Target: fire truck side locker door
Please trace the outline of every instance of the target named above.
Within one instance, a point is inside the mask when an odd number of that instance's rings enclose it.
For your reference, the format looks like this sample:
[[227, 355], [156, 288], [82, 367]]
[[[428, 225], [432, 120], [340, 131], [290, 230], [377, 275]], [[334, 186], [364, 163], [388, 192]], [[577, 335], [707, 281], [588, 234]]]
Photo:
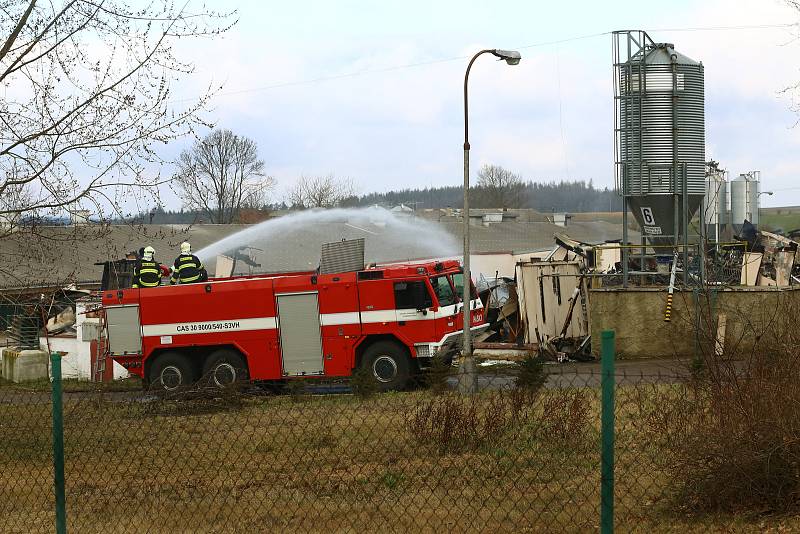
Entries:
[[129, 305], [109, 306], [105, 308], [107, 333], [110, 346], [110, 353], [119, 355], [140, 353], [142, 349], [142, 333], [139, 314], [139, 304]]
[[281, 350], [283, 376], [320, 375], [324, 373], [324, 368], [317, 292], [276, 294], [277, 308]]

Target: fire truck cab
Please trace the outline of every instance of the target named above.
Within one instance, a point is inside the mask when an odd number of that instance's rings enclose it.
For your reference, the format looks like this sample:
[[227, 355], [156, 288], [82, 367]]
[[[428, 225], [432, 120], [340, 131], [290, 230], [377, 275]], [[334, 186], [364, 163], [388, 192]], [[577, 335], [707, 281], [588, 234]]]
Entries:
[[[347, 377], [357, 368], [366, 368], [382, 390], [403, 389], [412, 374], [428, 366], [435, 353], [448, 358], [459, 349], [463, 310], [462, 295], [464, 279], [459, 262], [455, 261], [378, 265], [355, 272], [328, 274], [308, 272], [211, 279], [207, 282], [142, 289], [105, 290], [102, 295], [108, 351], [115, 361], [153, 386], [172, 390], [202, 379], [219, 386], [245, 380], [280, 380], [295, 377]], [[472, 331], [486, 330], [483, 306], [473, 287], [470, 305]]]

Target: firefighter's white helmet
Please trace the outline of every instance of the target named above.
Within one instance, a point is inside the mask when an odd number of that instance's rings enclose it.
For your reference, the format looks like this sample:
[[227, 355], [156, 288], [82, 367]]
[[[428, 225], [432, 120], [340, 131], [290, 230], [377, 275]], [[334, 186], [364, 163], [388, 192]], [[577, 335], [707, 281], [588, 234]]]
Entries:
[[147, 260], [152, 260], [155, 252], [154, 248], [152, 246], [148, 246], [144, 248], [143, 254], [143, 258]]
[[189, 242], [188, 241], [184, 241], [180, 246], [180, 250], [182, 254], [187, 254], [191, 253], [191, 246]]

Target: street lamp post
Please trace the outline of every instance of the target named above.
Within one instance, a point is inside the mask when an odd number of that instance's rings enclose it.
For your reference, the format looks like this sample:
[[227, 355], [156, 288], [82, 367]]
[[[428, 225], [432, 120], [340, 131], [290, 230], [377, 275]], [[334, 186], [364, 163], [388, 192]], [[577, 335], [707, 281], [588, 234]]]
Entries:
[[464, 81], [464, 174], [463, 197], [463, 284], [462, 305], [463, 319], [462, 360], [459, 372], [458, 388], [461, 393], [472, 394], [477, 391], [477, 378], [476, 365], [472, 354], [471, 323], [472, 300], [471, 293], [470, 252], [469, 192], [469, 155], [470, 147], [468, 135], [469, 131], [468, 114], [468, 79], [471, 68], [476, 59], [483, 54], [489, 53], [505, 61], [510, 65], [515, 65], [520, 62], [521, 56], [519, 52], [496, 49], [485, 49], [475, 54], [470, 61], [466, 70]]

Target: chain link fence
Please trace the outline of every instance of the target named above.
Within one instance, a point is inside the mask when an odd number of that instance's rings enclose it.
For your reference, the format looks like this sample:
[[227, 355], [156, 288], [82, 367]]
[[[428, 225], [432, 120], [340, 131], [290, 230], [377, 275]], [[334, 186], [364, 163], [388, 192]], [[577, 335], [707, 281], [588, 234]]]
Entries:
[[[138, 389], [111, 391], [71, 384], [63, 394], [64, 462], [67, 530], [74, 532], [418, 532], [598, 532], [601, 522], [602, 372], [597, 364], [542, 365], [529, 361], [519, 365], [480, 366], [479, 393], [468, 398], [455, 393], [456, 379], [448, 367], [434, 368], [424, 383], [408, 392], [378, 393], [358, 375], [351, 382], [295, 381], [283, 386], [260, 385], [224, 390], [200, 387], [168, 396]], [[764, 515], [701, 511], [686, 490], [686, 479], [675, 460], [676, 440], [693, 435], [690, 425], [701, 422], [686, 415], [687, 398], [699, 402], [688, 365], [673, 363], [619, 365], [610, 384], [615, 397], [614, 527], [621, 532], [765, 530], [800, 528], [800, 521], [790, 518], [765, 519]], [[52, 532], [57, 519], [54, 493], [53, 416], [50, 388], [1, 383], [0, 394], [0, 532]]]

